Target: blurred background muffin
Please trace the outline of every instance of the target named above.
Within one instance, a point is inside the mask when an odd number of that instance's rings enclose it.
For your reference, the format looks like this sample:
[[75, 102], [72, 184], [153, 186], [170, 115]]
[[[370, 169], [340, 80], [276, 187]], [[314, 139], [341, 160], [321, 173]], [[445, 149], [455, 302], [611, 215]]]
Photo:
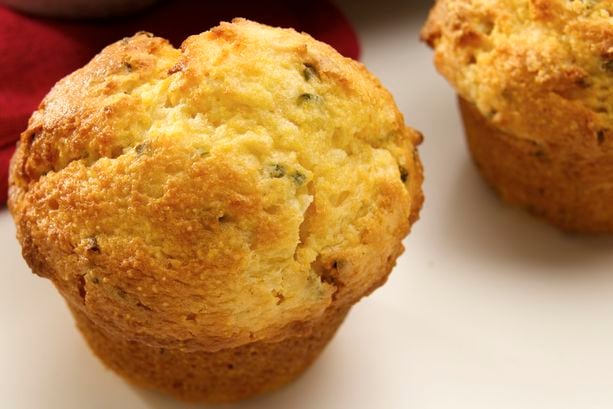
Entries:
[[69, 305], [92, 349], [106, 364], [133, 382], [184, 398], [214, 401], [235, 400], [280, 387], [298, 375], [316, 358], [354, 303], [384, 283], [403, 247], [402, 242], [422, 207], [422, 173], [416, 149], [422, 135], [407, 127], [390, 94], [360, 63], [344, 58], [328, 46], [302, 34], [238, 19], [186, 40], [180, 49], [146, 32], [108, 46], [86, 66], [57, 83], [32, 116], [12, 163], [9, 203], [26, 260], [36, 274], [51, 279]]
[[457, 91], [469, 147], [476, 163], [484, 177], [506, 201], [523, 206], [565, 230], [584, 232], [613, 232], [613, 84], [613, 1], [519, 0], [437, 0], [422, 33], [422, 38], [434, 49], [436, 66]]

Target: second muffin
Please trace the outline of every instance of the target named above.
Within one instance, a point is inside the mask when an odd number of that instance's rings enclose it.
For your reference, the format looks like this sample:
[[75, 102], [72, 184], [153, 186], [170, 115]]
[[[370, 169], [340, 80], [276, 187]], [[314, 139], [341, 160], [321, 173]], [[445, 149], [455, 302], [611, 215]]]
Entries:
[[422, 39], [434, 48], [436, 66], [458, 91], [469, 146], [475, 160], [485, 178], [507, 201], [524, 206], [565, 230], [584, 232], [613, 232], [613, 1], [607, 0], [597, 2], [556, 0], [438, 0], [422, 33]]

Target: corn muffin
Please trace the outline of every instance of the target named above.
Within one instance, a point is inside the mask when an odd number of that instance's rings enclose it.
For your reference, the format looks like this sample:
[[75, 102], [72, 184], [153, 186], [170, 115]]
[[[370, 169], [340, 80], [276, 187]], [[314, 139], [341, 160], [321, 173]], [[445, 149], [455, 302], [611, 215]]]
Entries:
[[435, 64], [457, 91], [469, 147], [476, 163], [486, 180], [509, 202], [523, 206], [565, 230], [578, 232], [613, 233], [613, 0], [437, 0], [422, 33], [422, 37], [435, 51]]
[[319, 355], [353, 304], [384, 283], [403, 247], [402, 242], [422, 207], [422, 171], [416, 148], [423, 137], [407, 126], [390, 93], [359, 63], [341, 56], [334, 49], [304, 34], [238, 19], [186, 39], [179, 50], [152, 34], [140, 33], [108, 46], [87, 65], [58, 82], [34, 112], [12, 161], [9, 203], [24, 256], [34, 273], [51, 280], [65, 299], [90, 347], [108, 366], [133, 383], [166, 392], [183, 399], [219, 402], [241, 399], [277, 388], [295, 378]]

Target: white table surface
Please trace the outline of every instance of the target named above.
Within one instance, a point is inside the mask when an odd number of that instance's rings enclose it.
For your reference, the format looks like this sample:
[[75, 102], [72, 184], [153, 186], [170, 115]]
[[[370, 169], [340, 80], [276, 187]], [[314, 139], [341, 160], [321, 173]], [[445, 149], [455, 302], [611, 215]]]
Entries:
[[[352, 408], [387, 408], [582, 409], [613, 408], [613, 238], [586, 238], [565, 235], [526, 214], [501, 204], [479, 177], [466, 152], [453, 92], [431, 65], [431, 52], [417, 41], [418, 31], [425, 17], [428, 2], [343, 0], [341, 4], [359, 31], [363, 46], [363, 60], [393, 93], [408, 123], [425, 133], [426, 141], [420, 150], [426, 169], [426, 206], [387, 285], [355, 307], [345, 324], [317, 363], [297, 382], [277, 393], [240, 404], [236, 408]], [[0, 408], [84, 409], [89, 408], [176, 409], [197, 407], [127, 385], [95, 359], [81, 339], [64, 304], [50, 283], [31, 274], [22, 260], [10, 216], [3, 210], [0, 215]]]

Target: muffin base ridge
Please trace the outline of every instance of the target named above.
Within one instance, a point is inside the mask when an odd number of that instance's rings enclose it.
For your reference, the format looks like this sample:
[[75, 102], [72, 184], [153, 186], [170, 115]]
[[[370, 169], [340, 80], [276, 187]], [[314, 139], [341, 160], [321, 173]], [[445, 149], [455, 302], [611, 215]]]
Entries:
[[217, 403], [236, 401], [275, 390], [291, 382], [304, 372], [316, 359], [331, 339], [349, 311], [349, 308], [329, 308], [315, 324], [311, 333], [305, 336], [291, 337], [278, 342], [270, 343], [262, 341], [214, 352], [183, 352], [177, 349], [153, 347], [142, 343], [110, 336], [90, 320], [83, 312], [69, 304], [70, 309], [77, 322], [77, 326], [92, 350], [105, 365], [131, 383], [144, 388], [164, 392], [182, 400]]
[[475, 105], [458, 96], [460, 110], [462, 117], [469, 149], [478, 168], [484, 178], [506, 202], [524, 207], [530, 211], [565, 231], [581, 233], [613, 233], [613, 184], [610, 179], [613, 174], [613, 159], [585, 159], [572, 152], [572, 147], [548, 145], [542, 142], [514, 136], [499, 129], [482, 114]]

